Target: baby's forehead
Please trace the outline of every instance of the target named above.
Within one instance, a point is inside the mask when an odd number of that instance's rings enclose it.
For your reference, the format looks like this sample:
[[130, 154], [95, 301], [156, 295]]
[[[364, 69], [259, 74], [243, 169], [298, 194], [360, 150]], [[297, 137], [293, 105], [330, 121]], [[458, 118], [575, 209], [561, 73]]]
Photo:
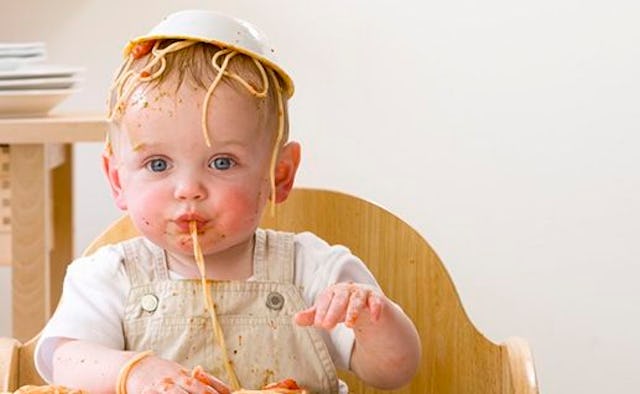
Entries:
[[[262, 100], [226, 82], [220, 82], [213, 93], [208, 98], [209, 90], [190, 81], [180, 81], [174, 76], [170, 76], [161, 82], [150, 84], [142, 84], [135, 89], [130, 96], [125, 108], [143, 112], [156, 111], [174, 111], [186, 109], [201, 112], [206, 109], [206, 113], [210, 114], [221, 108], [227, 111], [231, 109], [248, 112], [247, 114], [263, 117], [269, 115], [276, 116], [275, 112], [267, 109]], [[131, 111], [125, 111], [124, 115]]]
[[[169, 83], [163, 83], [152, 86], [140, 86], [130, 97], [121, 118], [122, 129], [134, 134], [143, 130], [154, 129], [163, 130], [169, 125], [176, 129], [188, 128], [201, 130], [208, 129], [208, 136], [241, 135], [247, 137], [276, 131], [276, 123], [277, 117], [274, 111], [265, 111], [259, 105], [255, 97], [246, 94], [226, 84], [219, 85], [207, 101], [207, 91], [203, 88], [186, 84], [177, 85]], [[202, 109], [206, 106], [206, 112]]]

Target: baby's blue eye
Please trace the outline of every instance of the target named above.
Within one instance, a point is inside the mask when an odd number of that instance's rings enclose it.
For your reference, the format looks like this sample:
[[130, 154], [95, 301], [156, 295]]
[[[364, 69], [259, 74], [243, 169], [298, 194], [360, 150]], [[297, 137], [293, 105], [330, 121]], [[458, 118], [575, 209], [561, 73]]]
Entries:
[[235, 161], [232, 159], [228, 157], [220, 157], [212, 160], [209, 165], [212, 168], [219, 170], [226, 170], [231, 168], [235, 165]]
[[150, 161], [149, 161], [146, 166], [150, 171], [157, 172], [161, 172], [166, 171], [168, 167], [168, 163], [163, 159], [154, 159]]

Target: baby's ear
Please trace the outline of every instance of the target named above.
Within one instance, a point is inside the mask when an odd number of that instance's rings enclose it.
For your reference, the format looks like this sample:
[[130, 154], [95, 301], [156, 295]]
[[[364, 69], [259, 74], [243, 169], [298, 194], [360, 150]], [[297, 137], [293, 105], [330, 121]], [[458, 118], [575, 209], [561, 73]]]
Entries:
[[296, 142], [288, 142], [282, 149], [279, 156], [278, 162], [275, 169], [275, 188], [276, 192], [275, 201], [277, 204], [286, 200], [293, 186], [298, 167], [300, 162], [301, 152], [300, 144]]
[[124, 211], [127, 207], [126, 201], [123, 190], [121, 185], [117, 159], [112, 152], [106, 149], [102, 154], [102, 168], [109, 182], [113, 198], [117, 207]]

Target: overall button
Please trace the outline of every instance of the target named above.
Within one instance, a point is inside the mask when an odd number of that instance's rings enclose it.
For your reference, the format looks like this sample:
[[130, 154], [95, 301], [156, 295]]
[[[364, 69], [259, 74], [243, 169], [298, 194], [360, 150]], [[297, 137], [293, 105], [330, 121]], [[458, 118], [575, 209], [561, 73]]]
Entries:
[[142, 309], [148, 312], [153, 312], [157, 309], [159, 301], [157, 296], [153, 294], [147, 294], [142, 297], [141, 301], [141, 305]]
[[285, 301], [284, 296], [277, 292], [272, 292], [268, 294], [266, 302], [266, 306], [270, 309], [275, 310], [273, 311], [278, 311], [282, 309]]

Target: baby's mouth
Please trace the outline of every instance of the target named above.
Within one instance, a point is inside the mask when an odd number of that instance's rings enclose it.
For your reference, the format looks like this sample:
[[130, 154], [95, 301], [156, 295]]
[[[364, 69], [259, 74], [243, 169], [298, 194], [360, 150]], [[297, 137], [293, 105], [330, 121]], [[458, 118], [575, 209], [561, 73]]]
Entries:
[[198, 233], [203, 233], [206, 228], [207, 220], [195, 214], [184, 214], [177, 218], [174, 222], [178, 228], [180, 232], [191, 233], [193, 225], [196, 228]]

